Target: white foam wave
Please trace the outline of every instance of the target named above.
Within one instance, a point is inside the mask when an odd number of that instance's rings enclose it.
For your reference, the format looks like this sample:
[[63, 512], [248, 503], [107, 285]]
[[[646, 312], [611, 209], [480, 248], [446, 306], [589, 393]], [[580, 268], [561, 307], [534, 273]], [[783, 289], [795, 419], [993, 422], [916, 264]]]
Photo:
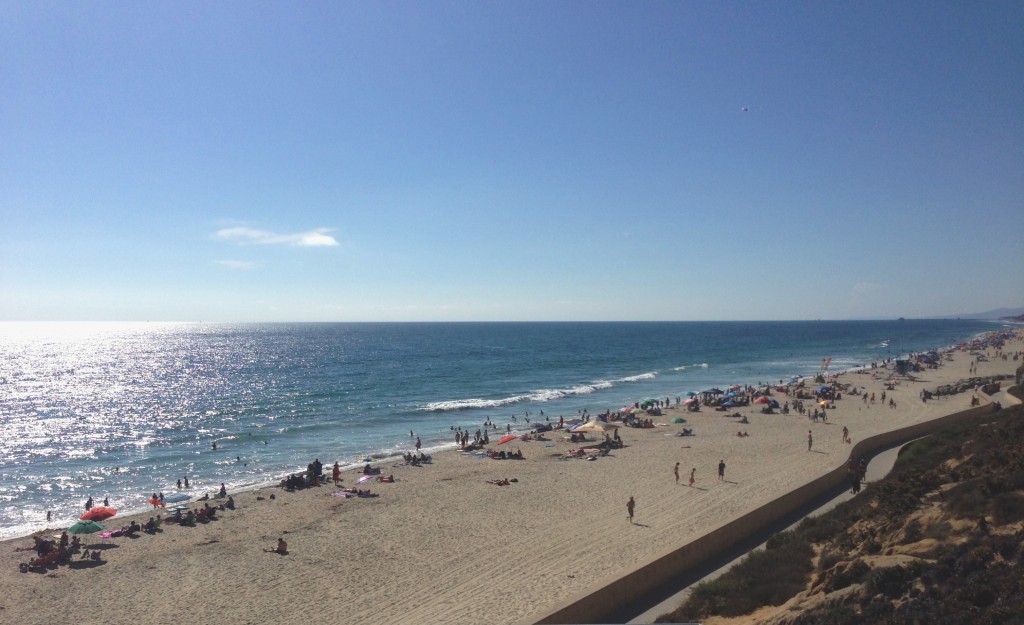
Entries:
[[590, 394], [597, 390], [608, 389], [620, 383], [627, 383], [653, 379], [657, 377], [656, 371], [612, 380], [603, 380], [560, 389], [540, 389], [530, 393], [495, 399], [489, 399], [477, 398], [431, 402], [418, 408], [419, 411], [438, 412], [454, 411], [466, 409], [491, 409], [529, 401], [538, 402], [543, 402], [555, 400], [569, 396]]
[[657, 376], [657, 372], [649, 372], [633, 376], [630, 376], [616, 380], [616, 382], [634, 382], [638, 381], [655, 379]]
[[694, 363], [696, 364], [685, 365], [674, 367], [672, 371], [682, 371], [693, 368], [702, 368], [706, 369], [710, 367], [708, 363]]

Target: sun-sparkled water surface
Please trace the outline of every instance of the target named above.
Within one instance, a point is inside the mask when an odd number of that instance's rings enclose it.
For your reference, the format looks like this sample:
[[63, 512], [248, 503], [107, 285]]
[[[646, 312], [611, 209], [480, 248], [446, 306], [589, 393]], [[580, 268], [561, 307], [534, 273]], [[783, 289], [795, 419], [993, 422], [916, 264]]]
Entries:
[[815, 372], [829, 355], [835, 371], [908, 352], [949, 345], [998, 326], [978, 321], [910, 320], [906, 321], [666, 323], [211, 324], [185, 323], [0, 323], [0, 537], [27, 533], [44, 525], [46, 510], [55, 512], [54, 524], [74, 520], [89, 495], [125, 509], [142, 509], [149, 493], [172, 490], [177, 479], [187, 475], [197, 492], [216, 489], [222, 481], [234, 488], [270, 482], [318, 457], [325, 463], [357, 464], [366, 454], [389, 455], [411, 448], [410, 430], [421, 436], [428, 449], [451, 444], [451, 426], [479, 427], [486, 418], [503, 425], [513, 416], [553, 417], [614, 408], [648, 397], [671, 397], [710, 386], [764, 381]]

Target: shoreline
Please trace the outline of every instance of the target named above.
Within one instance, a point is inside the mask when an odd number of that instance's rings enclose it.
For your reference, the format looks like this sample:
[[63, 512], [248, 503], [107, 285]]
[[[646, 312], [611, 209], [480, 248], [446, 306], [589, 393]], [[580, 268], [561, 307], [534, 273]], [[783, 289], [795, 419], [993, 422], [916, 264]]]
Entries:
[[[55, 515], [51, 526], [74, 522], [87, 495], [102, 498], [107, 494], [116, 507], [132, 513], [144, 513], [150, 492], [174, 492], [174, 480], [188, 474], [194, 495], [216, 491], [222, 481], [232, 490], [249, 490], [274, 484], [288, 473], [298, 471], [316, 455], [330, 465], [336, 460], [359, 467], [355, 459], [368, 454], [386, 456], [410, 448], [409, 428], [422, 436], [425, 446], [451, 448], [448, 426], [452, 424], [473, 428], [485, 419], [485, 412], [502, 427], [510, 417], [469, 408], [451, 412], [418, 412], [414, 422], [401, 432], [402, 419], [393, 418], [394, 428], [375, 421], [361, 431], [357, 421], [340, 417], [338, 428], [314, 418], [305, 437], [294, 435], [307, 426], [284, 419], [276, 432], [273, 421], [210, 423], [197, 434], [117, 435], [107, 444], [77, 444], [88, 439], [90, 425], [67, 427], [46, 422], [45, 430], [61, 441], [57, 457], [67, 444], [69, 464], [34, 454], [35, 443], [16, 447], [15, 462], [2, 486], [7, 499], [0, 539], [28, 535], [43, 528], [48, 509]], [[657, 364], [646, 368], [642, 358], [638, 369], [615, 367], [616, 375], [573, 378], [561, 376], [563, 380], [592, 380], [581, 387], [546, 381], [536, 386], [546, 393], [574, 395], [580, 388], [602, 389], [606, 378], [614, 382], [612, 391], [594, 390], [571, 400], [572, 406], [563, 405], [565, 398], [539, 404], [508, 405], [522, 419], [522, 411], [542, 408], [551, 415], [575, 415], [579, 407], [589, 407], [594, 412], [634, 402], [637, 398], [656, 397], [733, 382], [754, 384], [757, 379], [789, 378], [794, 374], [814, 374], [822, 358], [764, 359], [745, 352], [740, 341], [733, 341], [726, 356], [719, 355], [711, 373], [701, 365], [672, 366], [692, 359], [676, 356], [684, 350], [659, 350]], [[887, 328], [862, 333], [857, 349], [847, 340], [839, 350], [811, 350], [838, 354], [830, 373], [841, 367], [854, 367], [901, 352], [885, 350], [870, 337], [901, 336], [892, 322]], [[975, 322], [964, 332], [922, 326], [935, 343], [914, 342], [914, 333], [893, 340], [893, 345], [920, 350], [949, 345], [1000, 328], [990, 322]], [[817, 334], [820, 323], [779, 322]], [[510, 384], [491, 384], [508, 392], [499, 397], [518, 396]], [[474, 393], [441, 392], [436, 397], [472, 397]], [[22, 419], [19, 427], [34, 433], [35, 421]], [[251, 406], [257, 413], [274, 402], [259, 400]], [[619, 381], [651, 375], [650, 380], [622, 385]], [[584, 359], [598, 362], [599, 347]], [[843, 322], [835, 328], [841, 333], [847, 331], [850, 322]], [[650, 373], [634, 376], [626, 374], [649, 369]], [[17, 461], [27, 453], [32, 459], [28, 463]]]
[[[838, 432], [846, 424], [855, 440], [968, 408], [969, 393], [920, 402], [919, 391], [968, 378], [968, 354], [955, 351], [952, 360], [922, 373], [919, 382], [900, 382], [891, 394], [898, 401], [895, 409], [848, 396], [838, 402], [827, 423], [812, 423], [802, 415], [759, 415], [758, 407], [746, 406], [722, 414], [706, 408], [694, 414], [669, 408], [657, 423], [682, 415], [688, 423], [643, 430], [622, 428], [626, 446], [594, 461], [557, 459], [574, 446], [558, 431], [545, 433], [550, 441], [511, 443], [523, 451], [525, 461], [480, 459], [453, 451], [434, 452], [431, 466], [382, 466], [384, 474], [394, 473], [396, 484], [372, 483], [373, 499], [330, 497], [334, 484], [292, 492], [272, 487], [233, 493], [240, 509], [221, 513], [219, 520], [192, 528], [166, 526], [160, 535], [107, 540], [106, 564], [85, 571], [60, 567], [43, 575], [18, 573], [17, 563], [28, 559], [13, 548], [30, 544], [24, 537], [0, 542], [0, 578], [7, 592], [0, 602], [4, 616], [25, 624], [60, 620], [60, 614], [117, 623], [154, 623], [177, 618], [296, 622], [322, 618], [345, 622], [368, 618], [397, 623], [432, 622], [520, 622], [642, 563], [645, 559], [691, 541], [707, 531], [832, 470], [850, 451]], [[145, 602], [117, 591], [126, 577], [143, 588], [165, 588], [167, 575], [173, 575], [174, 587]], [[842, 373], [839, 379], [878, 393], [883, 387], [871, 371]], [[976, 377], [1012, 373], [1019, 361], [979, 361]], [[698, 469], [695, 487], [673, 483], [672, 466], [676, 461]], [[283, 534], [292, 553], [282, 557], [261, 552]], [[624, 506], [628, 496], [637, 497], [636, 524], [626, 521]], [[1020, 329], [1003, 349], [1012, 353], [1024, 349]], [[727, 463], [726, 481], [716, 480], [715, 468], [721, 458]], [[749, 418], [750, 425], [739, 425], [730, 415], [738, 411]], [[674, 437], [682, 427], [694, 427], [696, 437]], [[815, 450], [806, 451], [806, 430], [814, 432]], [[486, 483], [505, 478], [519, 480], [507, 487]], [[118, 517], [106, 524], [117, 528], [133, 517]], [[346, 471], [343, 484], [351, 486], [357, 474]], [[311, 583], [319, 589], [312, 597], [305, 588]], [[151, 513], [132, 515], [144, 522]], [[751, 436], [734, 436], [742, 428]]]

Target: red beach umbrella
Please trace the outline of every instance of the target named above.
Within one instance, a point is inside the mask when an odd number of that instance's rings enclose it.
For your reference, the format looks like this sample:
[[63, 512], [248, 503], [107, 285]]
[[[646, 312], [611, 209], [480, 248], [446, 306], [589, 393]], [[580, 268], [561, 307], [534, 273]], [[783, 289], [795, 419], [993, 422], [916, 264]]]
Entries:
[[755, 400], [755, 403], [766, 404], [770, 403], [771, 401], [768, 397], [764, 396], [762, 396]]
[[499, 440], [497, 444], [500, 445], [517, 439], [518, 437], [514, 435], [505, 435]]
[[100, 506], [90, 509], [80, 516], [80, 520], [88, 520], [100, 522], [116, 515], [118, 510], [112, 508]]

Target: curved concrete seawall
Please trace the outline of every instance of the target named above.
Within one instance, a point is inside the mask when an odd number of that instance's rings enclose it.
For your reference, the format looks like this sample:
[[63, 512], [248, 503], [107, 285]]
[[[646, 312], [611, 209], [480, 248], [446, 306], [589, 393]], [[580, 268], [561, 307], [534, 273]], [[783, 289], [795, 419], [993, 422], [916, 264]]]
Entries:
[[[846, 486], [849, 480], [845, 461], [841, 466], [740, 517], [719, 525], [700, 537], [636, 567], [613, 579], [598, 584], [576, 597], [550, 608], [543, 613], [522, 621], [520, 625], [559, 623], [601, 623], [603, 619], [635, 601], [644, 590], [665, 584], [718, 555], [735, 544], [747, 539], [766, 526], [781, 521], [816, 499]], [[997, 410], [991, 403], [863, 439], [854, 445], [849, 458], [860, 458], [962, 422], [986, 415]]]

